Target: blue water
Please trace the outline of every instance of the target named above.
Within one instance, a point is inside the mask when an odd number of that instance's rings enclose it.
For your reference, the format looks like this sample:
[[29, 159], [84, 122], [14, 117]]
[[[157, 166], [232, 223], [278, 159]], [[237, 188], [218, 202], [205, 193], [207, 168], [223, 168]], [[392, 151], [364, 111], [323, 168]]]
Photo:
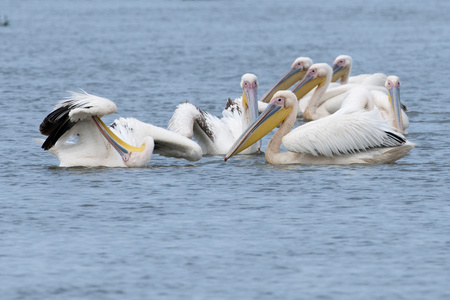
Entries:
[[[25, 1], [1, 0], [0, 16], [7, 15], [10, 25], [0, 28], [0, 183], [0, 299], [450, 299], [450, 227], [449, 116], [450, 6], [449, 1], [346, 1], [148, 1], [142, 0], [120, 1]], [[38, 126], [55, 104], [68, 95], [66, 90], [81, 90], [113, 100], [118, 106], [117, 114], [103, 118], [108, 123], [118, 116], [133, 117], [165, 128], [177, 104], [187, 100], [218, 116], [228, 98], [240, 97], [240, 76], [250, 71], [259, 77], [260, 96], [278, 80], [297, 56], [309, 56], [316, 62], [331, 63], [339, 53], [353, 56], [353, 74], [379, 72], [398, 75], [402, 81], [402, 98], [408, 106], [410, 123], [408, 139], [417, 144], [410, 154], [394, 164], [370, 166], [271, 166], [264, 163], [264, 155], [238, 156], [225, 163], [222, 156], [207, 156], [196, 162], [154, 156], [147, 169], [58, 168], [58, 160], [33, 140], [40, 137]]]

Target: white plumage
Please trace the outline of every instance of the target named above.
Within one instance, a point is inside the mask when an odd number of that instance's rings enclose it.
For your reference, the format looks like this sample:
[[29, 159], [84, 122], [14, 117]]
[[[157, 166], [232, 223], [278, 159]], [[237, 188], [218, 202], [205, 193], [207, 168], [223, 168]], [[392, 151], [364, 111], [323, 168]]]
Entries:
[[[169, 130], [194, 140], [201, 146], [204, 155], [210, 155], [225, 154], [229, 148], [240, 135], [257, 116], [258, 112], [258, 106], [266, 106], [266, 104], [258, 104], [257, 93], [258, 82], [256, 75], [247, 73], [242, 76], [241, 82], [241, 86], [243, 93], [242, 97], [234, 100], [228, 99], [225, 109], [222, 112], [222, 117], [220, 118], [202, 110], [191, 103], [185, 103], [179, 104], [173, 114], [168, 126]], [[258, 151], [258, 146], [255, 145], [242, 154], [250, 154]]]
[[374, 110], [370, 111], [356, 111], [344, 108], [326, 118], [320, 119], [316, 121], [307, 123], [293, 130], [282, 139], [283, 146], [289, 151], [303, 153], [308, 153], [317, 156], [321, 155], [330, 157], [338, 155], [352, 154], [363, 151], [370, 148], [374, 148], [382, 146], [396, 146], [396, 144], [391, 142], [385, 134], [393, 129], [387, 125], [385, 121], [379, 118], [379, 112]]
[[[342, 108], [334, 114], [305, 124], [291, 131], [297, 117], [298, 104], [296, 96], [291, 91], [280, 91], [275, 94], [268, 107], [242, 135], [230, 149], [226, 156], [225, 160], [238, 153], [269, 132], [281, 123], [280, 127], [273, 135], [265, 151], [266, 161], [271, 164], [364, 164], [391, 163], [407, 155], [414, 145], [405, 139], [403, 135], [397, 132], [382, 119], [378, 110], [367, 111], [362, 108], [365, 104], [365, 100], [355, 104], [355, 98], [361, 93], [366, 93], [363, 88], [352, 91], [353, 95], [345, 99]], [[280, 147], [281, 143], [289, 152], [281, 152]]]
[[115, 120], [111, 126], [107, 127], [100, 118], [116, 111], [116, 105], [108, 99], [85, 93], [79, 93], [71, 92], [71, 96], [66, 100], [56, 105], [54, 109], [43, 121], [39, 127], [42, 134], [48, 136], [42, 146], [43, 150], [48, 150], [60, 159], [60, 166], [66, 167], [75, 166], [136, 167], [142, 167], [147, 165], [151, 158], [153, 151], [162, 155], [183, 158], [196, 161], [202, 157], [201, 148], [194, 142], [182, 136], [161, 128], [145, 123], [133, 118], [122, 118]]

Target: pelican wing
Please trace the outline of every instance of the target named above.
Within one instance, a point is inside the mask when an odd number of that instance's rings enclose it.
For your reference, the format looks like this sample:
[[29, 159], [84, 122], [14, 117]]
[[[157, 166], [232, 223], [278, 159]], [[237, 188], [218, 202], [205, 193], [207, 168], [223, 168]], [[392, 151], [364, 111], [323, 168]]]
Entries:
[[190, 139], [179, 134], [151, 124], [145, 123], [133, 118], [119, 118], [110, 126], [122, 135], [120, 136], [128, 136], [129, 143], [136, 144], [136, 146], [140, 145], [146, 137], [152, 137], [154, 141], [154, 149], [153, 153], [156, 153], [168, 157], [183, 158], [192, 161], [198, 161], [202, 156], [202, 151], [199, 145]]
[[337, 155], [345, 155], [364, 151], [371, 148], [400, 146], [406, 142], [405, 138], [401, 134], [397, 133], [384, 121], [379, 118], [379, 112], [375, 110], [369, 111], [348, 111], [342, 109], [334, 114], [324, 118], [304, 124], [291, 132], [282, 139], [283, 146], [291, 152], [306, 153], [316, 156], [321, 155], [331, 157]]
[[72, 95], [65, 100], [56, 105], [54, 109], [43, 121], [40, 125], [39, 129], [42, 134], [48, 136], [45, 142], [43, 143], [42, 148], [46, 150], [50, 149], [64, 133], [71, 129], [77, 122], [93, 116], [101, 117], [105, 115], [114, 113], [117, 109], [115, 104], [108, 99], [92, 95], [85, 92], [83, 93], [70, 92]]

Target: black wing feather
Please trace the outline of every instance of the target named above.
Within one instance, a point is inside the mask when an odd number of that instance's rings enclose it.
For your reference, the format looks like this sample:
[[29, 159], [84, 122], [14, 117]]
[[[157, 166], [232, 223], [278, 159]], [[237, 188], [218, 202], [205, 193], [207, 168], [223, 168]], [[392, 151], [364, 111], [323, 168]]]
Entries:
[[84, 103], [75, 103], [72, 101], [68, 101], [61, 103], [61, 105], [50, 113], [42, 122], [39, 127], [41, 134], [48, 136], [44, 143], [40, 146], [45, 150], [47, 150], [54, 146], [55, 144], [61, 136], [73, 127], [77, 123], [70, 120], [69, 115], [70, 112], [73, 108], [82, 106]]

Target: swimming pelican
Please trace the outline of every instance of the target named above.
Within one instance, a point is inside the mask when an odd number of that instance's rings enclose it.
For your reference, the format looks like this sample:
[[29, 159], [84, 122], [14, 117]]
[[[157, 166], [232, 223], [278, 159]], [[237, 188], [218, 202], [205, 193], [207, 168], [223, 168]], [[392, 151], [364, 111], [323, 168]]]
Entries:
[[317, 87], [304, 109], [303, 116], [304, 120], [316, 120], [330, 115], [336, 112], [341, 106], [348, 93], [355, 89], [364, 88], [371, 92], [367, 94], [370, 99], [366, 100], [364, 109], [371, 110], [375, 107], [381, 111], [381, 117], [385, 120], [389, 121], [390, 125], [397, 129], [400, 133], [405, 134], [406, 130], [409, 126], [409, 119], [403, 109], [399, 110], [396, 116], [391, 103], [393, 98], [403, 108], [400, 97], [400, 82], [398, 76], [391, 76], [387, 77], [383, 90], [373, 89], [368, 85], [362, 85], [358, 84], [350, 85], [346, 85], [339, 88], [327, 89], [330, 80], [331, 68], [326, 64], [313, 64], [310, 68], [305, 76], [293, 90], [301, 98], [303, 93], [316, 86]]
[[[348, 55], [339, 55], [333, 63], [333, 75], [331, 80], [332, 84], [339, 80], [340, 85], [347, 84], [353, 85], [358, 84], [363, 84], [369, 89], [374, 91], [387, 92], [384, 88], [387, 80], [387, 76], [383, 73], [363, 74], [358, 75], [354, 76], [350, 76], [352, 65], [352, 58]], [[406, 112], [408, 111], [407, 106], [400, 100], [400, 105], [403, 111]], [[333, 87], [337, 87], [334, 84]], [[299, 108], [302, 109], [303, 107]]]
[[345, 97], [346, 93], [354, 87], [349, 85], [337, 87], [339, 88], [327, 89], [331, 81], [332, 73], [332, 69], [328, 64], [322, 63], [316, 63], [311, 66], [304, 77], [293, 90], [298, 99], [304, 100], [305, 93], [316, 87], [316, 88], [309, 100], [308, 100], [303, 112], [303, 118], [306, 120], [316, 120], [334, 113], [341, 107], [342, 102]]
[[366, 74], [362, 74], [355, 76], [350, 76], [352, 65], [352, 60], [351, 56], [347, 55], [340, 55], [333, 61], [333, 74], [331, 82], [335, 82], [339, 80], [339, 84], [362, 84], [372, 86], [384, 87], [385, 82], [387, 78], [386, 74], [380, 73]]
[[[381, 111], [381, 115], [383, 119], [390, 121], [391, 126], [397, 129], [398, 132], [405, 134], [406, 130], [409, 126], [409, 119], [405, 112], [401, 103], [400, 94], [400, 80], [398, 76], [391, 75], [386, 78], [385, 87], [388, 92], [388, 94], [378, 91], [370, 91], [373, 98], [374, 105]], [[393, 108], [393, 104], [398, 105], [400, 106]]]
[[113, 101], [86, 93], [70, 92], [72, 96], [56, 105], [54, 109], [42, 122], [39, 129], [43, 135], [48, 136], [42, 145], [43, 150], [48, 150], [59, 159], [61, 167], [81, 166], [92, 167], [96, 166], [115, 167], [143, 167], [147, 165], [151, 158], [153, 152], [165, 156], [183, 158], [193, 161], [199, 160], [202, 156], [201, 147], [191, 140], [162, 128], [145, 123], [133, 118], [119, 118], [109, 127], [104, 124], [101, 117], [115, 112], [117, 108]]
[[[202, 149], [204, 155], [210, 155], [225, 154], [229, 148], [240, 135], [258, 116], [258, 105], [257, 94], [258, 82], [257, 77], [253, 74], [247, 73], [241, 77], [242, 98], [238, 98], [233, 101], [229, 99], [220, 119], [201, 109], [190, 103], [183, 103], [178, 105], [169, 123], [168, 129], [189, 138], [193, 138], [198, 142]], [[260, 143], [246, 150], [243, 154], [250, 154], [259, 151]]]
[[[355, 105], [353, 99], [348, 99], [340, 110], [334, 114], [324, 118], [304, 124], [289, 132], [296, 121], [298, 102], [296, 96], [290, 91], [279, 91], [274, 96], [265, 110], [240, 137], [225, 156], [225, 161], [254, 143], [281, 123], [280, 127], [273, 135], [265, 150], [265, 158], [267, 163], [276, 165], [283, 164], [369, 164], [392, 163], [408, 154], [415, 144], [406, 140], [402, 134], [396, 132], [380, 118], [377, 110], [366, 111], [361, 109], [364, 103]], [[281, 143], [289, 151], [281, 153], [280, 149]]]
[[299, 57], [295, 59], [291, 66], [291, 69], [262, 97], [260, 101], [263, 102], [268, 103], [275, 93], [279, 90], [283, 90], [287, 89], [303, 78], [309, 68], [313, 63], [309, 57]]

